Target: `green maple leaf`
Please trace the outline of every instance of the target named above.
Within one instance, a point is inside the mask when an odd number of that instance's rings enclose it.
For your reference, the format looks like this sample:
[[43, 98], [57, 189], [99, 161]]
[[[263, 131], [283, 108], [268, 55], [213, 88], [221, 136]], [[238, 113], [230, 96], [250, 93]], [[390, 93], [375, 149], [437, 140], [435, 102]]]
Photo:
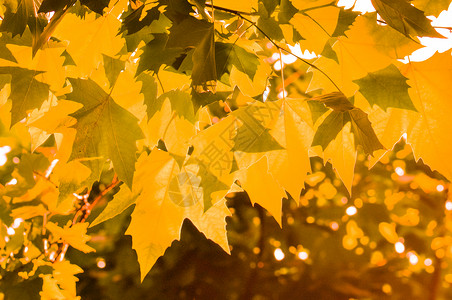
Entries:
[[104, 8], [108, 7], [110, 0], [80, 0], [80, 3], [87, 7], [91, 10], [97, 13], [102, 15], [103, 13]]
[[[149, 119], [151, 119], [157, 111], [160, 111], [164, 101], [168, 98], [171, 104], [171, 108], [178, 116], [183, 117], [190, 122], [194, 122], [194, 113], [193, 106], [191, 102], [191, 98], [189, 94], [179, 90], [172, 90], [168, 92], [161, 95], [157, 98], [152, 86], [146, 88], [145, 101], [146, 106], [147, 104], [147, 114]], [[153, 82], [149, 80], [151, 79], [146, 79], [140, 78], [146, 82]], [[143, 89], [145, 86], [143, 84]]]
[[269, 120], [273, 119], [277, 116], [269, 111], [276, 109], [276, 104], [274, 107], [267, 103], [265, 107], [251, 105], [238, 110], [233, 113], [239, 120], [241, 124], [237, 129], [237, 133], [234, 139], [234, 145], [231, 151], [252, 152], [267, 152], [267, 151], [284, 149], [274, 138], [264, 124]]
[[222, 190], [227, 190], [230, 188], [226, 184], [221, 181], [214, 175], [210, 172], [204, 166], [200, 165], [200, 169], [197, 176], [201, 177], [200, 186], [203, 190], [203, 196], [204, 212], [214, 205], [211, 195], [214, 192]]
[[18, 63], [17, 62], [17, 61], [11, 52], [6, 46], [8, 44], [8, 40], [9, 40], [5, 33], [2, 33], [0, 39], [0, 58], [3, 59]]
[[345, 33], [353, 23], [355, 20], [360, 14], [359, 12], [356, 12], [351, 9], [345, 9], [341, 7], [339, 12], [338, 21], [337, 25], [333, 34], [331, 35], [334, 37], [343, 36], [341, 35], [346, 35]]
[[179, 48], [174, 48], [166, 49], [165, 46], [167, 42], [168, 36], [165, 34], [154, 34], [154, 39], [152, 40], [142, 48], [143, 52], [141, 56], [137, 70], [137, 74], [139, 74], [146, 70], [150, 70], [157, 73], [159, 69], [163, 65], [169, 65], [173, 64], [176, 60], [176, 58], [182, 54], [183, 50]]
[[370, 0], [378, 13], [388, 25], [392, 27], [407, 36], [424, 36], [441, 38], [445, 38], [437, 32], [432, 26], [430, 20], [425, 17], [424, 12], [411, 5], [409, 1], [405, 0]]
[[42, 73], [41, 71], [30, 70], [17, 67], [0, 67], [0, 74], [9, 74], [11, 77], [11, 90], [10, 99], [12, 100], [11, 117], [11, 127], [18, 122], [27, 116], [27, 111], [32, 109], [39, 108], [42, 104], [49, 96], [49, 86], [46, 84], [36, 80], [35, 76]]
[[111, 57], [104, 54], [103, 55], [104, 67], [107, 78], [110, 84], [110, 87], [114, 86], [114, 84], [121, 71], [124, 70], [125, 66], [125, 61], [121, 61], [120, 59], [116, 59]]
[[389, 107], [407, 109], [416, 111], [416, 110], [409, 96], [408, 91], [409, 86], [406, 82], [408, 79], [402, 75], [395, 65], [392, 64], [384, 69], [369, 73], [366, 77], [352, 81], [361, 86], [359, 90], [369, 102], [372, 105], [376, 104], [385, 110]]
[[162, 104], [155, 106], [157, 98], [158, 89], [157, 84], [153, 76], [146, 73], [141, 73], [137, 78], [137, 80], [142, 82], [142, 87], [140, 92], [144, 95], [144, 103], [147, 107], [147, 112], [148, 120], [150, 120], [155, 113], [160, 109]]
[[194, 50], [192, 58], [193, 62], [192, 77], [192, 84], [195, 90], [203, 92], [206, 91], [216, 91], [216, 82], [217, 78], [215, 56], [214, 28], [213, 22], [209, 30], [202, 40], [198, 47]]
[[146, 11], [146, 16], [143, 18], [141, 18], [145, 5], [141, 5], [140, 7], [130, 12], [125, 12], [121, 17], [122, 20], [120, 33], [127, 31], [127, 36], [138, 32], [147, 26], [151, 25], [152, 22], [159, 19], [160, 13], [157, 6], [150, 9]]
[[66, 7], [73, 4], [70, 3], [72, 2], [76, 2], [72, 0], [43, 0], [39, 8], [38, 12], [41, 13], [46, 13], [54, 11], [59, 11]]
[[86, 160], [85, 163], [89, 166], [96, 177], [100, 176], [104, 159], [110, 158], [112, 162], [119, 179], [123, 180], [129, 187], [132, 185], [135, 168], [136, 155], [135, 154], [137, 150], [136, 141], [144, 137], [138, 125], [138, 120], [129, 112], [117, 104], [103, 89], [90, 79], [85, 80], [81, 79], [69, 78], [73, 91], [69, 94], [67, 94], [67, 98], [73, 101], [81, 103], [84, 107], [71, 115], [77, 119], [77, 124], [73, 126], [77, 131], [72, 150], [71, 159], [77, 159]]
[[199, 20], [193, 17], [188, 17], [183, 20], [179, 23], [174, 24], [169, 30], [170, 32], [166, 46], [168, 48], [174, 48], [181, 47], [179, 48], [197, 47], [201, 43], [205, 36], [209, 34], [214, 24], [203, 20]]
[[280, 6], [280, 10], [278, 14], [278, 19], [281, 24], [285, 24], [289, 23], [290, 19], [298, 12], [298, 9], [295, 8], [290, 0], [281, 0]]
[[135, 202], [140, 193], [132, 193], [127, 186], [123, 185], [120, 188], [119, 192], [116, 193], [111, 201], [109, 201], [107, 205], [103, 211], [99, 214], [93, 222], [91, 222], [90, 227], [93, 227], [120, 214], [130, 206], [136, 203]]
[[179, 23], [173, 25], [170, 30], [170, 34], [166, 46], [168, 48], [195, 48], [192, 55], [193, 66], [192, 71], [192, 84], [195, 89], [203, 91], [214, 89], [217, 79], [215, 59], [214, 26], [214, 24], [203, 20], [199, 20], [189, 16]]
[[283, 33], [280, 27], [278, 22], [273, 18], [269, 17], [265, 17], [261, 16], [258, 20], [256, 25], [260, 28], [269, 36], [274, 40], [281, 41], [284, 37]]
[[186, 18], [189, 17], [190, 13], [194, 13], [192, 6], [187, 0], [160, 0], [159, 3], [160, 6], [166, 6], [164, 14], [174, 23], [176, 23], [180, 22]]
[[366, 154], [372, 155], [375, 150], [384, 149], [384, 147], [378, 139], [372, 127], [367, 114], [360, 109], [356, 107], [340, 92], [331, 93], [314, 98], [312, 100], [318, 100], [326, 106], [334, 110], [329, 114], [318, 128], [313, 139], [312, 146], [320, 145], [324, 150], [329, 144], [338, 134], [347, 123], [351, 121], [351, 131], [354, 135], [355, 139], [355, 148], [359, 145], [362, 147]]
[[231, 43], [226, 43], [218, 42], [214, 44], [216, 52], [215, 57], [217, 69], [217, 73], [220, 78], [222, 74], [230, 72], [233, 64], [238, 70], [246, 74], [247, 74], [250, 79], [253, 79], [261, 60], [253, 53], [251, 53], [240, 47], [236, 45]]
[[27, 24], [28, 24], [32, 32], [38, 28], [45, 25], [38, 17], [35, 7], [40, 7], [40, 0], [12, 0], [10, 1], [5, 1], [4, 4], [6, 8], [5, 14], [3, 19], [0, 25], [0, 31], [4, 31], [11, 32], [13, 37], [16, 35], [22, 35], [26, 28]]

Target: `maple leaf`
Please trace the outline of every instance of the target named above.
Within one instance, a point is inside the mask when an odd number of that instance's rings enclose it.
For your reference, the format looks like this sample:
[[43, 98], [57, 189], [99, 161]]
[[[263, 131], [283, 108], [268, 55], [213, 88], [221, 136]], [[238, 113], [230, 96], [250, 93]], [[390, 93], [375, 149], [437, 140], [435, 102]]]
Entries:
[[122, 20], [120, 33], [127, 31], [127, 34], [130, 35], [138, 32], [147, 26], [151, 25], [152, 22], [158, 19], [160, 15], [160, 11], [158, 9], [158, 5], [146, 11], [144, 18], [141, 16], [145, 13], [143, 11], [145, 7], [144, 3], [136, 9], [132, 9], [125, 13], [121, 16]]
[[298, 197], [304, 185], [304, 179], [306, 175], [311, 169], [308, 152], [311, 145], [314, 132], [311, 123], [305, 119], [309, 114], [307, 105], [305, 99], [283, 99], [281, 102], [281, 113], [279, 119], [273, 125], [271, 129], [272, 134], [285, 149], [267, 152], [268, 164], [268, 171], [279, 184], [294, 198]]
[[433, 28], [430, 20], [425, 17], [424, 12], [411, 5], [409, 1], [405, 0], [371, 0], [373, 6], [387, 24], [403, 34], [407, 36], [424, 36], [441, 38], [445, 38]]
[[303, 38], [300, 42], [301, 49], [308, 49], [317, 53], [321, 53], [327, 42], [333, 35], [337, 27], [340, 9], [334, 6], [323, 6], [319, 8], [310, 10], [306, 12], [298, 13], [292, 18], [290, 22]]
[[113, 87], [121, 71], [123, 71], [125, 67], [125, 61], [118, 59], [113, 58], [107, 55], [103, 54], [103, 59], [105, 71], [107, 77], [110, 84], [110, 87]]
[[[282, 203], [282, 198], [286, 196], [284, 189], [280, 186], [274, 178], [268, 171], [268, 163], [266, 157], [264, 157], [256, 162], [238, 176], [242, 187], [248, 194], [252, 203], [257, 203], [267, 210], [275, 219], [281, 227]], [[265, 186], [266, 188], [262, 190], [261, 186]]]
[[413, 2], [414, 6], [418, 8], [423, 11], [427, 15], [434, 15], [436, 18], [442, 11], [447, 10], [451, 3], [451, 1], [449, 0], [414, 0]]
[[18, 122], [27, 116], [27, 111], [35, 108], [39, 108], [44, 101], [48, 99], [49, 95], [49, 86], [35, 79], [36, 76], [42, 73], [41, 71], [30, 70], [17, 67], [0, 67], [0, 74], [7, 74], [11, 76], [11, 90], [10, 99], [12, 100], [11, 117], [11, 127]]
[[[124, 39], [117, 35], [120, 28], [121, 24], [114, 13], [106, 14], [101, 17], [95, 14], [87, 14], [83, 19], [78, 17], [74, 14], [68, 13], [61, 19], [54, 30], [52, 36], [63, 41], [70, 41], [65, 50], [69, 53], [77, 68], [70, 69], [70, 76], [77, 77], [90, 75], [99, 66], [99, 62], [103, 59], [103, 54], [113, 57], [117, 55], [124, 46]], [[79, 30], [74, 30], [75, 27]]]
[[[185, 218], [190, 218], [200, 231], [205, 233], [207, 237], [220, 242], [227, 251], [227, 243], [225, 243], [225, 223], [224, 219], [229, 213], [224, 207], [224, 202], [211, 207], [212, 212], [203, 214], [202, 200], [202, 188], [199, 188], [199, 181], [194, 180], [197, 174], [187, 169], [180, 169], [174, 159], [166, 152], [156, 149], [149, 155], [142, 154], [137, 165], [137, 172], [142, 172], [139, 180], [132, 188], [142, 190], [136, 201], [136, 206], [132, 215], [132, 219], [126, 233], [132, 236], [132, 246], [137, 252], [142, 281], [160, 255], [171, 245], [172, 241], [180, 238], [180, 232], [182, 224]], [[216, 230], [212, 230], [211, 225], [215, 226]]]
[[258, 57], [253, 53], [248, 52], [243, 48], [235, 44], [229, 43], [215, 42], [215, 58], [218, 76], [220, 77], [226, 72], [231, 73], [232, 65], [242, 72], [248, 75], [249, 79], [253, 79], [256, 72], [260, 63]]
[[276, 115], [279, 111], [279, 105], [271, 102], [264, 103], [266, 104], [255, 103], [255, 105], [251, 105], [233, 112], [238, 121], [236, 134], [233, 140], [234, 141], [234, 145], [231, 150], [233, 151], [250, 152], [264, 152], [274, 150], [282, 149], [281, 145], [279, 144], [269, 132], [270, 123], [276, 121]]
[[342, 35], [346, 35], [345, 32], [350, 29], [349, 28], [355, 21], [355, 20], [360, 14], [361, 13], [352, 10], [352, 8], [348, 9], [345, 9], [341, 7], [340, 9], [336, 27], [332, 35], [333, 37], [337, 37]]
[[53, 269], [51, 274], [42, 274], [38, 275], [43, 279], [43, 284], [42, 291], [39, 293], [42, 299], [48, 300], [55, 299], [71, 299], [76, 300], [80, 298], [76, 296], [76, 283], [80, 280], [74, 275], [78, 274], [83, 273], [83, 269], [76, 265], [72, 264], [68, 261], [59, 261], [50, 265]]
[[[332, 48], [336, 55], [337, 61], [323, 57], [316, 60], [314, 64], [322, 70], [327, 73], [331, 80], [339, 84], [339, 88], [349, 97], [353, 96], [360, 87], [352, 81], [365, 77], [369, 73], [383, 69], [393, 63], [395, 59], [400, 59], [418, 49], [422, 46], [389, 26], [378, 26], [376, 20], [376, 13], [371, 13], [357, 17], [350, 30], [346, 31], [346, 36], [341, 36], [337, 38]], [[308, 88], [308, 92], [321, 88], [325, 92], [332, 92], [338, 89], [325, 76], [315, 69], [311, 68], [307, 71], [313, 72], [313, 77]]]
[[12, 33], [13, 37], [16, 35], [22, 35], [25, 31], [27, 24], [29, 27], [31, 32], [37, 34], [41, 29], [44, 23], [42, 19], [38, 15], [37, 10], [41, 3], [41, 0], [16, 0], [14, 1], [5, 1], [4, 4], [6, 8], [5, 15], [3, 20], [0, 25], [0, 31], [7, 31]]
[[89, 227], [93, 227], [120, 214], [129, 207], [134, 204], [139, 194], [135, 194], [130, 191], [128, 187], [123, 185], [120, 189], [114, 196], [112, 200], [108, 202], [107, 206], [104, 209], [90, 224]]
[[5, 33], [2, 33], [0, 39], [0, 58], [3, 59], [8, 60], [13, 62], [17, 62], [17, 61], [11, 52], [6, 46], [10, 41], [8, 37]]
[[143, 50], [137, 70], [137, 75], [141, 73], [146, 70], [149, 70], [157, 73], [162, 65], [171, 65], [175, 62], [176, 58], [182, 54], [183, 50], [178, 48], [174, 48], [166, 49], [165, 46], [169, 37], [165, 34], [154, 34], [154, 39], [147, 43]]
[[[217, 78], [215, 64], [214, 24], [203, 20], [199, 20], [192, 17], [187, 17], [179, 23], [174, 24], [170, 29], [170, 34], [166, 46], [168, 48], [195, 48], [192, 54], [193, 65], [192, 72], [192, 84], [196, 90], [203, 91], [210, 89], [215, 90], [216, 80]], [[186, 31], [187, 28], [191, 28], [189, 32]]]
[[369, 73], [366, 77], [353, 81], [360, 86], [360, 92], [364, 95], [371, 105], [376, 104], [385, 110], [389, 107], [393, 107], [414, 110], [416, 110], [409, 96], [408, 91], [409, 86], [406, 82], [407, 78], [403, 76], [395, 65], [392, 64], [387, 67], [378, 71]]
[[56, 241], [61, 239], [62, 241], [66, 242], [73, 247], [85, 253], [93, 252], [95, 249], [87, 245], [86, 246], [86, 242], [90, 240], [90, 236], [86, 235], [86, 233], [89, 223], [78, 223], [71, 226], [70, 222], [63, 228], [52, 222], [48, 222], [46, 225], [46, 229], [52, 233], [53, 237]]
[[372, 155], [375, 150], [384, 149], [384, 147], [378, 139], [372, 127], [367, 114], [360, 109], [352, 105], [342, 93], [336, 92], [314, 98], [333, 110], [324, 120], [317, 130], [312, 143], [313, 146], [317, 145], [321, 145], [323, 149], [326, 149], [328, 145], [337, 135], [348, 122], [351, 122], [351, 130], [354, 134], [356, 146], [361, 145], [366, 154]]
[[446, 52], [441, 54], [437, 53], [428, 60], [421, 62], [413, 62], [406, 66], [405, 71], [401, 73], [408, 78], [408, 83], [413, 87], [408, 90], [412, 100], [420, 115], [410, 118], [407, 142], [412, 146], [416, 159], [422, 158], [432, 169], [436, 169], [447, 177], [452, 179], [452, 166], [450, 158], [451, 144], [448, 138], [448, 133], [452, 130], [449, 115], [451, 102], [449, 100], [451, 95], [450, 84], [449, 84], [452, 77], [452, 57], [450, 53]]
[[124, 181], [129, 187], [132, 186], [134, 171], [134, 166], [136, 159], [135, 152], [137, 151], [136, 140], [142, 139], [142, 132], [138, 125], [138, 120], [129, 112], [117, 104], [103, 89], [90, 79], [86, 80], [82, 79], [69, 78], [73, 89], [71, 93], [67, 94], [67, 98], [73, 101], [81, 103], [84, 107], [71, 115], [77, 119], [77, 123], [74, 127], [77, 131], [72, 151], [71, 159], [87, 159], [86, 163], [91, 169], [97, 179], [102, 169], [103, 161], [108, 158], [112, 160], [113, 165], [120, 179]]

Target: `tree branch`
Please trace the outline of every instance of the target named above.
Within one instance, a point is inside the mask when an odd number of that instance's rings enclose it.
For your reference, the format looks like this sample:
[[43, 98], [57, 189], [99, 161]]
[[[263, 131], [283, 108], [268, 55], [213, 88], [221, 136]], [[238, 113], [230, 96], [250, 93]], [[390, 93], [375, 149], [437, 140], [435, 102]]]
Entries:
[[[94, 206], [109, 192], [120, 183], [115, 173], [115, 175], [111, 183], [103, 190], [96, 196], [92, 202], [88, 202], [88, 197], [83, 197], [84, 204], [77, 210], [73, 218], [72, 222], [70, 226], [71, 228], [75, 224], [80, 223], [84, 223], [90, 215]], [[69, 247], [69, 243], [64, 242], [60, 244], [53, 258], [48, 258], [54, 262], [63, 260], [64, 257]]]
[[[299, 60], [320, 72], [322, 74], [332, 83], [339, 92], [342, 92], [336, 83], [322, 70], [313, 64], [306, 60], [302, 58], [281, 46], [279, 45], [266, 33], [253, 21], [249, 19], [239, 12], [228, 9], [224, 10], [230, 12], [248, 22], [253, 26], [267, 38], [276, 48], [296, 57]], [[219, 7], [215, 8], [223, 11], [223, 8]]]

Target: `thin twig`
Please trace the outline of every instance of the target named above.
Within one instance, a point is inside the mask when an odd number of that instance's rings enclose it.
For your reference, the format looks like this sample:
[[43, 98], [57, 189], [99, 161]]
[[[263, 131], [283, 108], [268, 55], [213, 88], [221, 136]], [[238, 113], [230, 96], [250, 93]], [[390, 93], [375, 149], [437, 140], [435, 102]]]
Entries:
[[282, 52], [280, 48], [279, 51], [280, 57], [281, 73], [282, 87], [283, 99], [285, 99], [286, 98], [285, 93], [286, 93], [285, 86], [284, 69], [283, 61], [282, 56]]
[[[94, 206], [109, 192], [120, 183], [115, 173], [115, 175], [112, 181], [105, 189], [100, 192], [92, 202], [90, 202], [86, 199], [88, 199], [87, 194], [83, 196], [83, 200], [84, 204], [77, 210], [70, 225], [71, 228], [75, 224], [80, 223], [84, 223], [90, 215]], [[55, 253], [54, 259], [52, 260], [53, 262], [60, 261], [64, 258], [65, 254], [68, 249], [69, 245], [67, 242], [63, 242], [63, 243], [59, 245], [58, 249]]]
[[209, 6], [214, 9], [216, 9], [227, 12], [237, 15], [246, 15], [250, 16], [257, 15], [257, 12], [251, 12], [253, 13], [247, 12], [245, 12], [231, 9], [218, 6], [214, 5], [212, 4], [214, 3], [207, 3], [204, 5]]
[[[254, 22], [238, 12], [230, 10], [226, 10], [238, 16], [244, 20], [248, 22], [253, 26], [267, 38], [276, 48], [294, 56], [295, 57], [299, 60], [320, 72], [322, 74], [332, 83], [339, 92], [342, 92], [336, 83], [322, 70], [313, 64], [288, 50], [283, 47], [279, 45], [266, 33]], [[218, 7], [217, 8], [217, 9], [222, 10], [222, 8]]]

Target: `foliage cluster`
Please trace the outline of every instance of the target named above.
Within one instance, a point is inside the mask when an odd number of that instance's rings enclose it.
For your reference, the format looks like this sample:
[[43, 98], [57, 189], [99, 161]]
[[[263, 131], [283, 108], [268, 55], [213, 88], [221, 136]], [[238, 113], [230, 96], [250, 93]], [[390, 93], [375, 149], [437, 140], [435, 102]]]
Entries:
[[[318, 256], [329, 257], [329, 249], [388, 269], [391, 259], [385, 247], [402, 244], [413, 257], [440, 261], [449, 255], [448, 225], [444, 212], [447, 193], [432, 194], [430, 184], [445, 189], [452, 174], [452, 144], [447, 137], [452, 130], [447, 114], [452, 110], [450, 86], [452, 79], [452, 57], [449, 49], [421, 62], [399, 61], [421, 47], [419, 37], [444, 38], [424, 15], [437, 15], [449, 6], [451, 1], [401, 0], [371, 0], [377, 12], [361, 13], [338, 6], [337, 1], [281, 0], [218, 1], [182, 0], [139, 1], [109, 0], [0, 0], [0, 89], [1, 153], [5, 159], [0, 170], [0, 261], [4, 286], [30, 281], [39, 286], [41, 299], [76, 299], [76, 275], [84, 271], [65, 257], [70, 247], [86, 254], [95, 251], [87, 230], [133, 209], [127, 231], [137, 254], [142, 281], [173, 241], [180, 239], [182, 225], [187, 218], [206, 237], [230, 254], [225, 218], [231, 215], [226, 196], [245, 191], [251, 201], [271, 214], [279, 226], [288, 226], [290, 217], [282, 214], [283, 201], [301, 206], [296, 212], [306, 217], [306, 222], [340, 234], [342, 240], [324, 248], [318, 231], [300, 230], [303, 235], [315, 238], [309, 247], [319, 249]], [[408, 187], [420, 192], [386, 192], [390, 174], [373, 188], [374, 194], [354, 196], [363, 172], [354, 169], [359, 156], [369, 168], [386, 159], [403, 135], [416, 158], [443, 175], [409, 180]], [[346, 296], [369, 297], [392, 293], [383, 281], [376, 281], [375, 288], [351, 283], [356, 274], [338, 274], [348, 292], [342, 291]], [[317, 173], [319, 159], [330, 164], [342, 182]], [[367, 224], [358, 224], [342, 206], [352, 201]], [[431, 244], [411, 242], [408, 232], [424, 229]], [[307, 255], [316, 263], [321, 260], [289, 243], [286, 250]], [[298, 49], [316, 53], [313, 60], [303, 58]], [[422, 220], [418, 214], [431, 204], [431, 215]], [[422, 268], [423, 276], [440, 273]], [[109, 199], [102, 212], [90, 215]], [[283, 66], [290, 59], [294, 67]], [[349, 266], [349, 272], [360, 272]], [[416, 202], [414, 208], [405, 203]], [[404, 232], [404, 225], [413, 229]]]

